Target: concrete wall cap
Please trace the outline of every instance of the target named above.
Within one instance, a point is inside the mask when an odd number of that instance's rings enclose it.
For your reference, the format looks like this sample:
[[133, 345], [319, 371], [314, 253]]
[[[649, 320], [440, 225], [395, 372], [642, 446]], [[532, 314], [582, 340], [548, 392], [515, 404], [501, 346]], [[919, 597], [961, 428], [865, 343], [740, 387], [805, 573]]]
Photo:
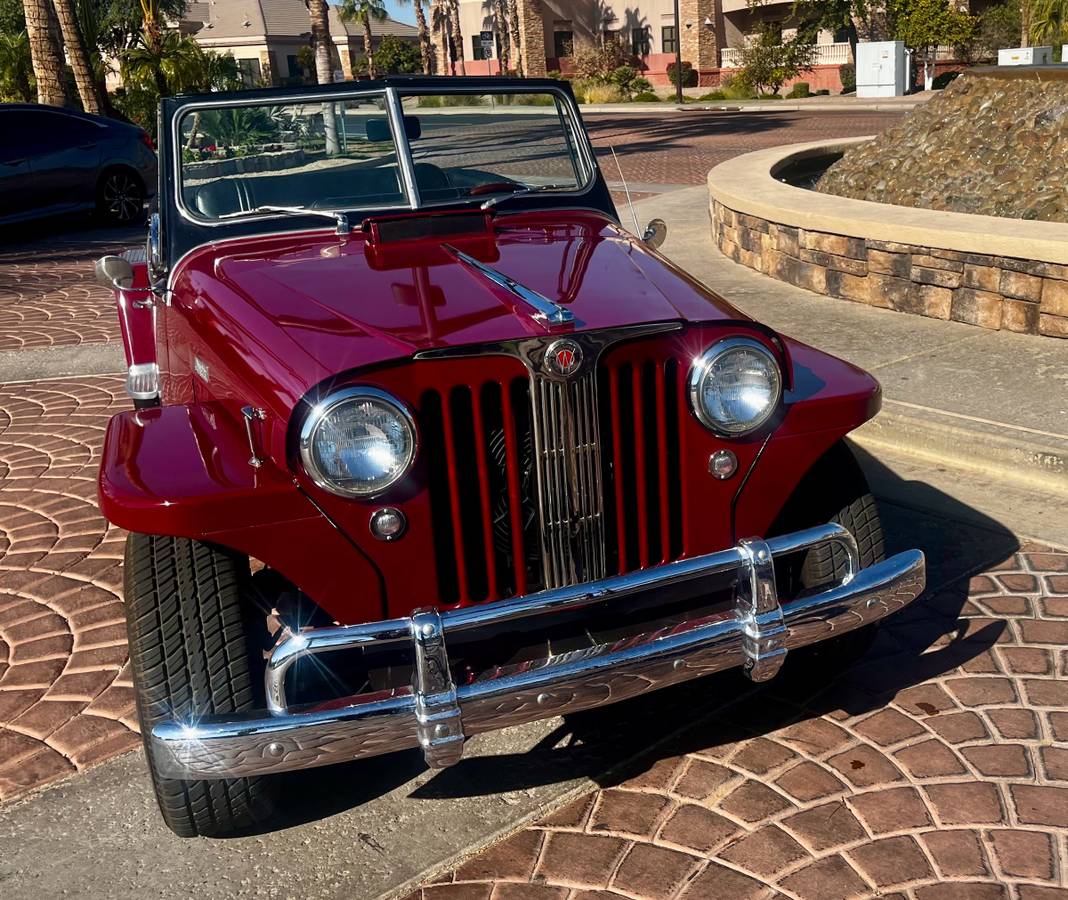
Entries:
[[789, 185], [776, 180], [773, 173], [790, 162], [825, 153], [837, 152], [873, 138], [872, 136], [789, 145], [748, 153], [724, 162], [710, 170], [707, 180], [710, 197], [733, 211], [780, 224], [851, 237], [986, 255], [1062, 264], [1068, 263], [1068, 223], [1024, 220], [914, 208], [839, 197]]

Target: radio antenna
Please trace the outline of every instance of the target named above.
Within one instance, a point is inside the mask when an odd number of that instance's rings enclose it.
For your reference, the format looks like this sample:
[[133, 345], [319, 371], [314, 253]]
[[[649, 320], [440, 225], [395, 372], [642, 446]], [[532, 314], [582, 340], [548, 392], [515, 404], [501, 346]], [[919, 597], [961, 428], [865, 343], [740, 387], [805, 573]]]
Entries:
[[641, 236], [641, 231], [636, 214], [629, 189], [621, 168], [614, 146], [609, 146], [626, 196], [628, 205], [634, 224], [634, 234], [639, 237]]

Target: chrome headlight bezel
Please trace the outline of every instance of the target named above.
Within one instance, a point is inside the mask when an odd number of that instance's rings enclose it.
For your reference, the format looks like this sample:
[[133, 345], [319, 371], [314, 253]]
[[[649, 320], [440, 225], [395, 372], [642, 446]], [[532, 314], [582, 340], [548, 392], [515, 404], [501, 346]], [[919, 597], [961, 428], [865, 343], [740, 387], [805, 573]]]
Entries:
[[[688, 381], [688, 389], [691, 411], [706, 428], [722, 437], [737, 438], [758, 431], [775, 415], [781, 404], [783, 389], [783, 374], [778, 360], [773, 352], [761, 342], [753, 338], [742, 336], [733, 336], [717, 341], [696, 358], [690, 370]], [[776, 377], [774, 398], [758, 418], [740, 426], [731, 426], [712, 417], [701, 400], [703, 384], [713, 364], [724, 355], [741, 348], [757, 353], [767, 360]]]
[[[370, 500], [381, 496], [393, 489], [410, 471], [418, 452], [419, 434], [414, 416], [404, 403], [386, 391], [372, 387], [356, 386], [338, 390], [319, 402], [309, 411], [302, 424], [299, 439], [299, 452], [304, 471], [317, 487], [336, 495], [352, 499]], [[369, 400], [388, 409], [405, 425], [409, 434], [409, 448], [402, 465], [389, 481], [367, 490], [346, 487], [327, 478], [316, 463], [313, 450], [316, 433], [326, 417], [339, 406], [354, 400]]]

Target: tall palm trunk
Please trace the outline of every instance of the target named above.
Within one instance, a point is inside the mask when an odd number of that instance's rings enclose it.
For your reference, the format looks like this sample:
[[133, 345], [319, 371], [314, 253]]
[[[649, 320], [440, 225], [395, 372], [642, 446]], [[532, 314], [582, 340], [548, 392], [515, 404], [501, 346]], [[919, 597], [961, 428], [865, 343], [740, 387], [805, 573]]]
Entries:
[[465, 76], [466, 74], [463, 41], [459, 15], [459, 0], [448, 0], [449, 10], [449, 18], [452, 38], [459, 67], [459, 74]]
[[413, 0], [415, 8], [418, 29], [422, 67], [425, 74], [433, 74], [433, 51], [427, 22], [423, 8], [423, 0]]
[[[306, 0], [310, 14], [312, 38], [315, 60], [316, 77], [319, 84], [326, 85], [332, 83], [332, 65], [331, 61], [329, 24], [326, 0]], [[337, 154], [340, 150], [334, 104], [324, 104], [323, 114], [326, 150], [328, 154]]]
[[102, 111], [100, 100], [92, 69], [70, 0], [53, 0], [54, 7], [73, 72], [79, 96], [84, 110], [89, 113], [99, 115]]
[[508, 6], [508, 19], [511, 38], [512, 55], [510, 60], [513, 68], [518, 76], [522, 77], [524, 69], [520, 36], [518, 5], [517, 0], [507, 0]]
[[62, 51], [54, 37], [51, 26], [51, 7], [47, 0], [23, 0], [23, 6], [39, 103], [57, 106], [67, 106], [69, 101], [64, 83]]
[[499, 74], [505, 74], [506, 69], [511, 68], [508, 26], [505, 11], [505, 0], [494, 0], [494, 31], [497, 44], [498, 66]]
[[373, 79], [376, 75], [372, 45], [372, 33], [370, 23], [370, 13], [364, 15], [363, 19], [364, 41], [364, 48], [367, 65], [368, 76]]

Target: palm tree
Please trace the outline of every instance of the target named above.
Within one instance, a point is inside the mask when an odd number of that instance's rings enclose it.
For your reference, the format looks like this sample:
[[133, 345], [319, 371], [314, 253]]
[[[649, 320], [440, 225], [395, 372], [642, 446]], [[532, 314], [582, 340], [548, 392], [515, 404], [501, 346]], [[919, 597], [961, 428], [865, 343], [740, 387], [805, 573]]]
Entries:
[[73, 72], [78, 93], [84, 110], [90, 114], [101, 115], [102, 109], [92, 68], [70, 0], [53, 0], [54, 7], [67, 53]]
[[[331, 41], [329, 27], [328, 10], [326, 0], [305, 0], [311, 20], [312, 45], [314, 51], [316, 79], [318, 84], [325, 85], [332, 83]], [[324, 104], [323, 113], [326, 153], [336, 155], [340, 150], [334, 104]]]
[[49, 0], [22, 0], [34, 74], [36, 79], [38, 103], [59, 106], [68, 106], [68, 98], [64, 80], [62, 52], [52, 32], [52, 11]]
[[524, 69], [520, 36], [518, 5], [517, 0], [507, 0], [508, 6], [508, 20], [511, 39], [512, 54], [511, 63], [518, 76], [522, 77]]
[[1032, 0], [1026, 4], [1029, 15], [1027, 24], [1030, 41], [1036, 46], [1061, 42], [1068, 24], [1068, 2], [1064, 0]]
[[423, 0], [397, 0], [402, 4], [411, 2], [414, 7], [417, 21], [422, 66], [425, 74], [432, 74], [433, 68], [433, 50], [427, 20], [423, 8]]
[[33, 97], [31, 82], [33, 70], [27, 33], [23, 31], [15, 34], [0, 33], [0, 101], [30, 102]]
[[505, 70], [511, 68], [508, 26], [505, 10], [505, 0], [493, 0], [494, 32], [497, 43], [499, 74], [505, 74]]
[[442, 69], [442, 74], [455, 75], [455, 65], [451, 51], [451, 46], [449, 34], [450, 28], [450, 13], [448, 0], [436, 0], [431, 7], [432, 28], [439, 41], [441, 53]]
[[374, 64], [372, 42], [371, 20], [381, 21], [387, 17], [387, 12], [383, 4], [383, 0], [343, 0], [339, 13], [342, 20], [362, 23], [364, 32], [364, 51], [367, 64], [368, 75], [373, 78], [376, 74]]
[[125, 66], [132, 66], [149, 74], [159, 97], [169, 96], [171, 92], [164, 70], [164, 60], [167, 50], [167, 34], [163, 28], [159, 0], [139, 0], [143, 23], [141, 32], [137, 37], [135, 45], [129, 50], [124, 61]]
[[445, 0], [448, 4], [449, 21], [452, 40], [457, 60], [459, 64], [459, 75], [466, 75], [464, 56], [463, 40], [459, 16], [459, 0]]

